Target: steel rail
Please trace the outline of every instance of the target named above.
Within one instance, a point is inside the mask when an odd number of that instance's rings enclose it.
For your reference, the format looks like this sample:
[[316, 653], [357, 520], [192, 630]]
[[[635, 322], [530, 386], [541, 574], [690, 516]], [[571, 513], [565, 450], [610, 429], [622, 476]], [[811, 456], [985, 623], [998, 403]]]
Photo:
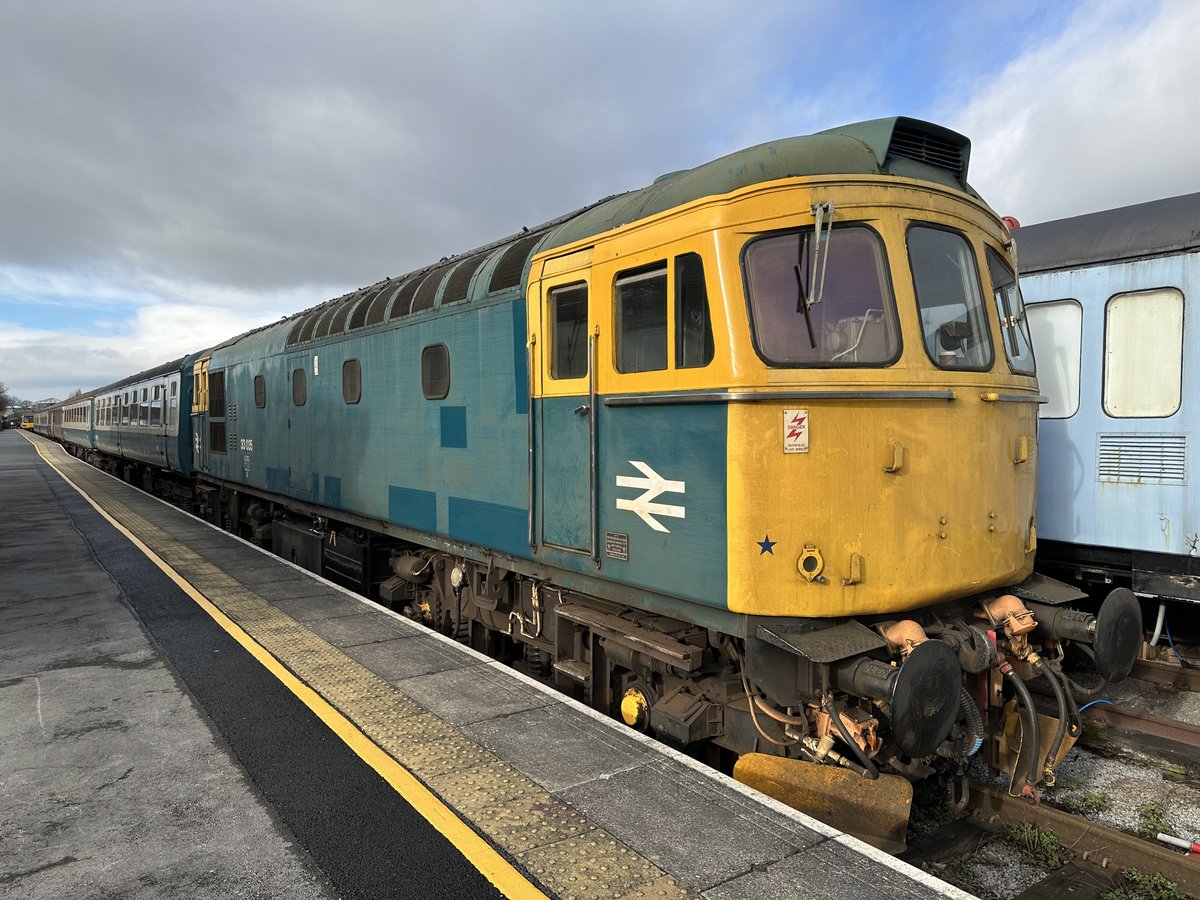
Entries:
[[1124, 833], [1045, 805], [1034, 806], [1024, 799], [1011, 797], [1005, 792], [984, 784], [972, 782], [967, 803], [973, 819], [983, 827], [1025, 823], [1055, 834], [1061, 844], [1076, 854], [1079, 859], [1108, 871], [1135, 867], [1140, 872], [1161, 875], [1173, 881], [1186, 893], [1193, 896], [1200, 896], [1200, 865], [1183, 854], [1135, 836]]
[[1179, 689], [1193, 692], [1200, 691], [1200, 668], [1186, 668], [1172, 663], [1149, 660], [1137, 660], [1129, 676], [1137, 679], [1157, 684], [1167, 684]]
[[1200, 750], [1200, 726], [1189, 722], [1161, 717], [1128, 707], [1103, 704], [1098, 704], [1083, 711], [1084, 718], [1092, 719], [1122, 730], [1155, 737]]

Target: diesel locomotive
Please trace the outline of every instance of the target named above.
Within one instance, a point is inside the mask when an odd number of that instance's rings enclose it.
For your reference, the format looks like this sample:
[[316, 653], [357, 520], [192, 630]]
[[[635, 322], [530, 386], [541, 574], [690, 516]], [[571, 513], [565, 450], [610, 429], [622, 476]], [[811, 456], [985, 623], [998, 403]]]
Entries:
[[[1107, 678], [1124, 677], [1141, 641], [1140, 609], [1128, 591], [1113, 594], [1095, 617], [1063, 606], [1076, 593], [1035, 574], [1039, 391], [1008, 229], [967, 184], [969, 141], [933, 123], [895, 117], [764, 144], [667, 177], [479, 249], [351, 293], [88, 395], [89, 428], [59, 435], [93, 460], [190, 503], [199, 514], [312, 569], [542, 676], [630, 725], [734, 765], [735, 776], [887, 847], [902, 841], [912, 778], [962, 766], [986, 744], [989, 763], [1012, 776], [1012, 790], [1034, 797], [1078, 732], [1078, 713], [1059, 664], [1064, 644], [1087, 644]], [[1025, 682], [1040, 677], [1051, 688], [1058, 714], [1040, 717]]]

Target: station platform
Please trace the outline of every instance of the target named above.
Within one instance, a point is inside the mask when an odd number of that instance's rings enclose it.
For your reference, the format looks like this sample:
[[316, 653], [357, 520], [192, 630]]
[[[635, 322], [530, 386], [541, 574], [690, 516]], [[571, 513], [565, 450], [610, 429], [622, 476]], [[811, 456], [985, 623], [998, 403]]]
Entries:
[[925, 898], [969, 895], [796, 811], [791, 810], [509, 668], [244, 542], [71, 457], [53, 441], [7, 430], [0, 435], [0, 842], [0, 896], [482, 897], [645, 898]]

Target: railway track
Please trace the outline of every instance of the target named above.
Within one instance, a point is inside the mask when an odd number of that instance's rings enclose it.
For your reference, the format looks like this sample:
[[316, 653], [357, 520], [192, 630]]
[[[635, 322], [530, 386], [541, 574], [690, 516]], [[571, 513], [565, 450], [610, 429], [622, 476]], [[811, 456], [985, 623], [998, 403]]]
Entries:
[[1129, 707], [1104, 703], [1090, 706], [1082, 713], [1086, 719], [1101, 722], [1118, 729], [1139, 734], [1152, 736], [1200, 752], [1200, 725], [1155, 715]]
[[1100, 897], [1121, 883], [1122, 872], [1132, 868], [1145, 875], [1156, 875], [1175, 883], [1181, 891], [1192, 897], [1200, 897], [1200, 863], [1160, 844], [1097, 823], [1046, 804], [1033, 805], [992, 786], [971, 781], [965, 803], [965, 816], [949, 823], [914, 844], [901, 858], [952, 879], [956, 860], [971, 856], [989, 840], [989, 836], [1002, 832], [1012, 834], [1015, 828], [1032, 827], [1032, 834], [1053, 834], [1062, 853], [1060, 859], [1039, 883], [1016, 895], [1022, 900], [1065, 897], [1079, 898]]
[[970, 815], [983, 828], [993, 828], [1024, 823], [1055, 835], [1062, 846], [1072, 851], [1076, 859], [1107, 872], [1114, 872], [1129, 868], [1160, 874], [1174, 882], [1185, 892], [1200, 897], [1200, 864], [1183, 854], [1139, 837], [1118, 831], [1044, 804], [1036, 806], [988, 785], [973, 782], [967, 804]]
[[1137, 660], [1130, 674], [1132, 678], [1156, 684], [1170, 685], [1179, 690], [1194, 692], [1200, 691], [1200, 668], [1190, 668], [1171, 663], [1152, 660]]

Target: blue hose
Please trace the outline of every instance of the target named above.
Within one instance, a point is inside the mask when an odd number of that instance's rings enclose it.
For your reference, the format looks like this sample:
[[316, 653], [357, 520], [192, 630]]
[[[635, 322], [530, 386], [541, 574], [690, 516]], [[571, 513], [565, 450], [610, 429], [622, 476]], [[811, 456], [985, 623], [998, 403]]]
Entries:
[[1169, 644], [1172, 650], [1175, 654], [1184, 668], [1191, 668], [1196, 665], [1185, 658], [1175, 646], [1168, 623], [1164, 616], [1164, 625]]
[[1112, 701], [1107, 699], [1095, 699], [1078, 708], [1081, 713], [1093, 705], [1104, 703], [1105, 704], [1114, 705]]

